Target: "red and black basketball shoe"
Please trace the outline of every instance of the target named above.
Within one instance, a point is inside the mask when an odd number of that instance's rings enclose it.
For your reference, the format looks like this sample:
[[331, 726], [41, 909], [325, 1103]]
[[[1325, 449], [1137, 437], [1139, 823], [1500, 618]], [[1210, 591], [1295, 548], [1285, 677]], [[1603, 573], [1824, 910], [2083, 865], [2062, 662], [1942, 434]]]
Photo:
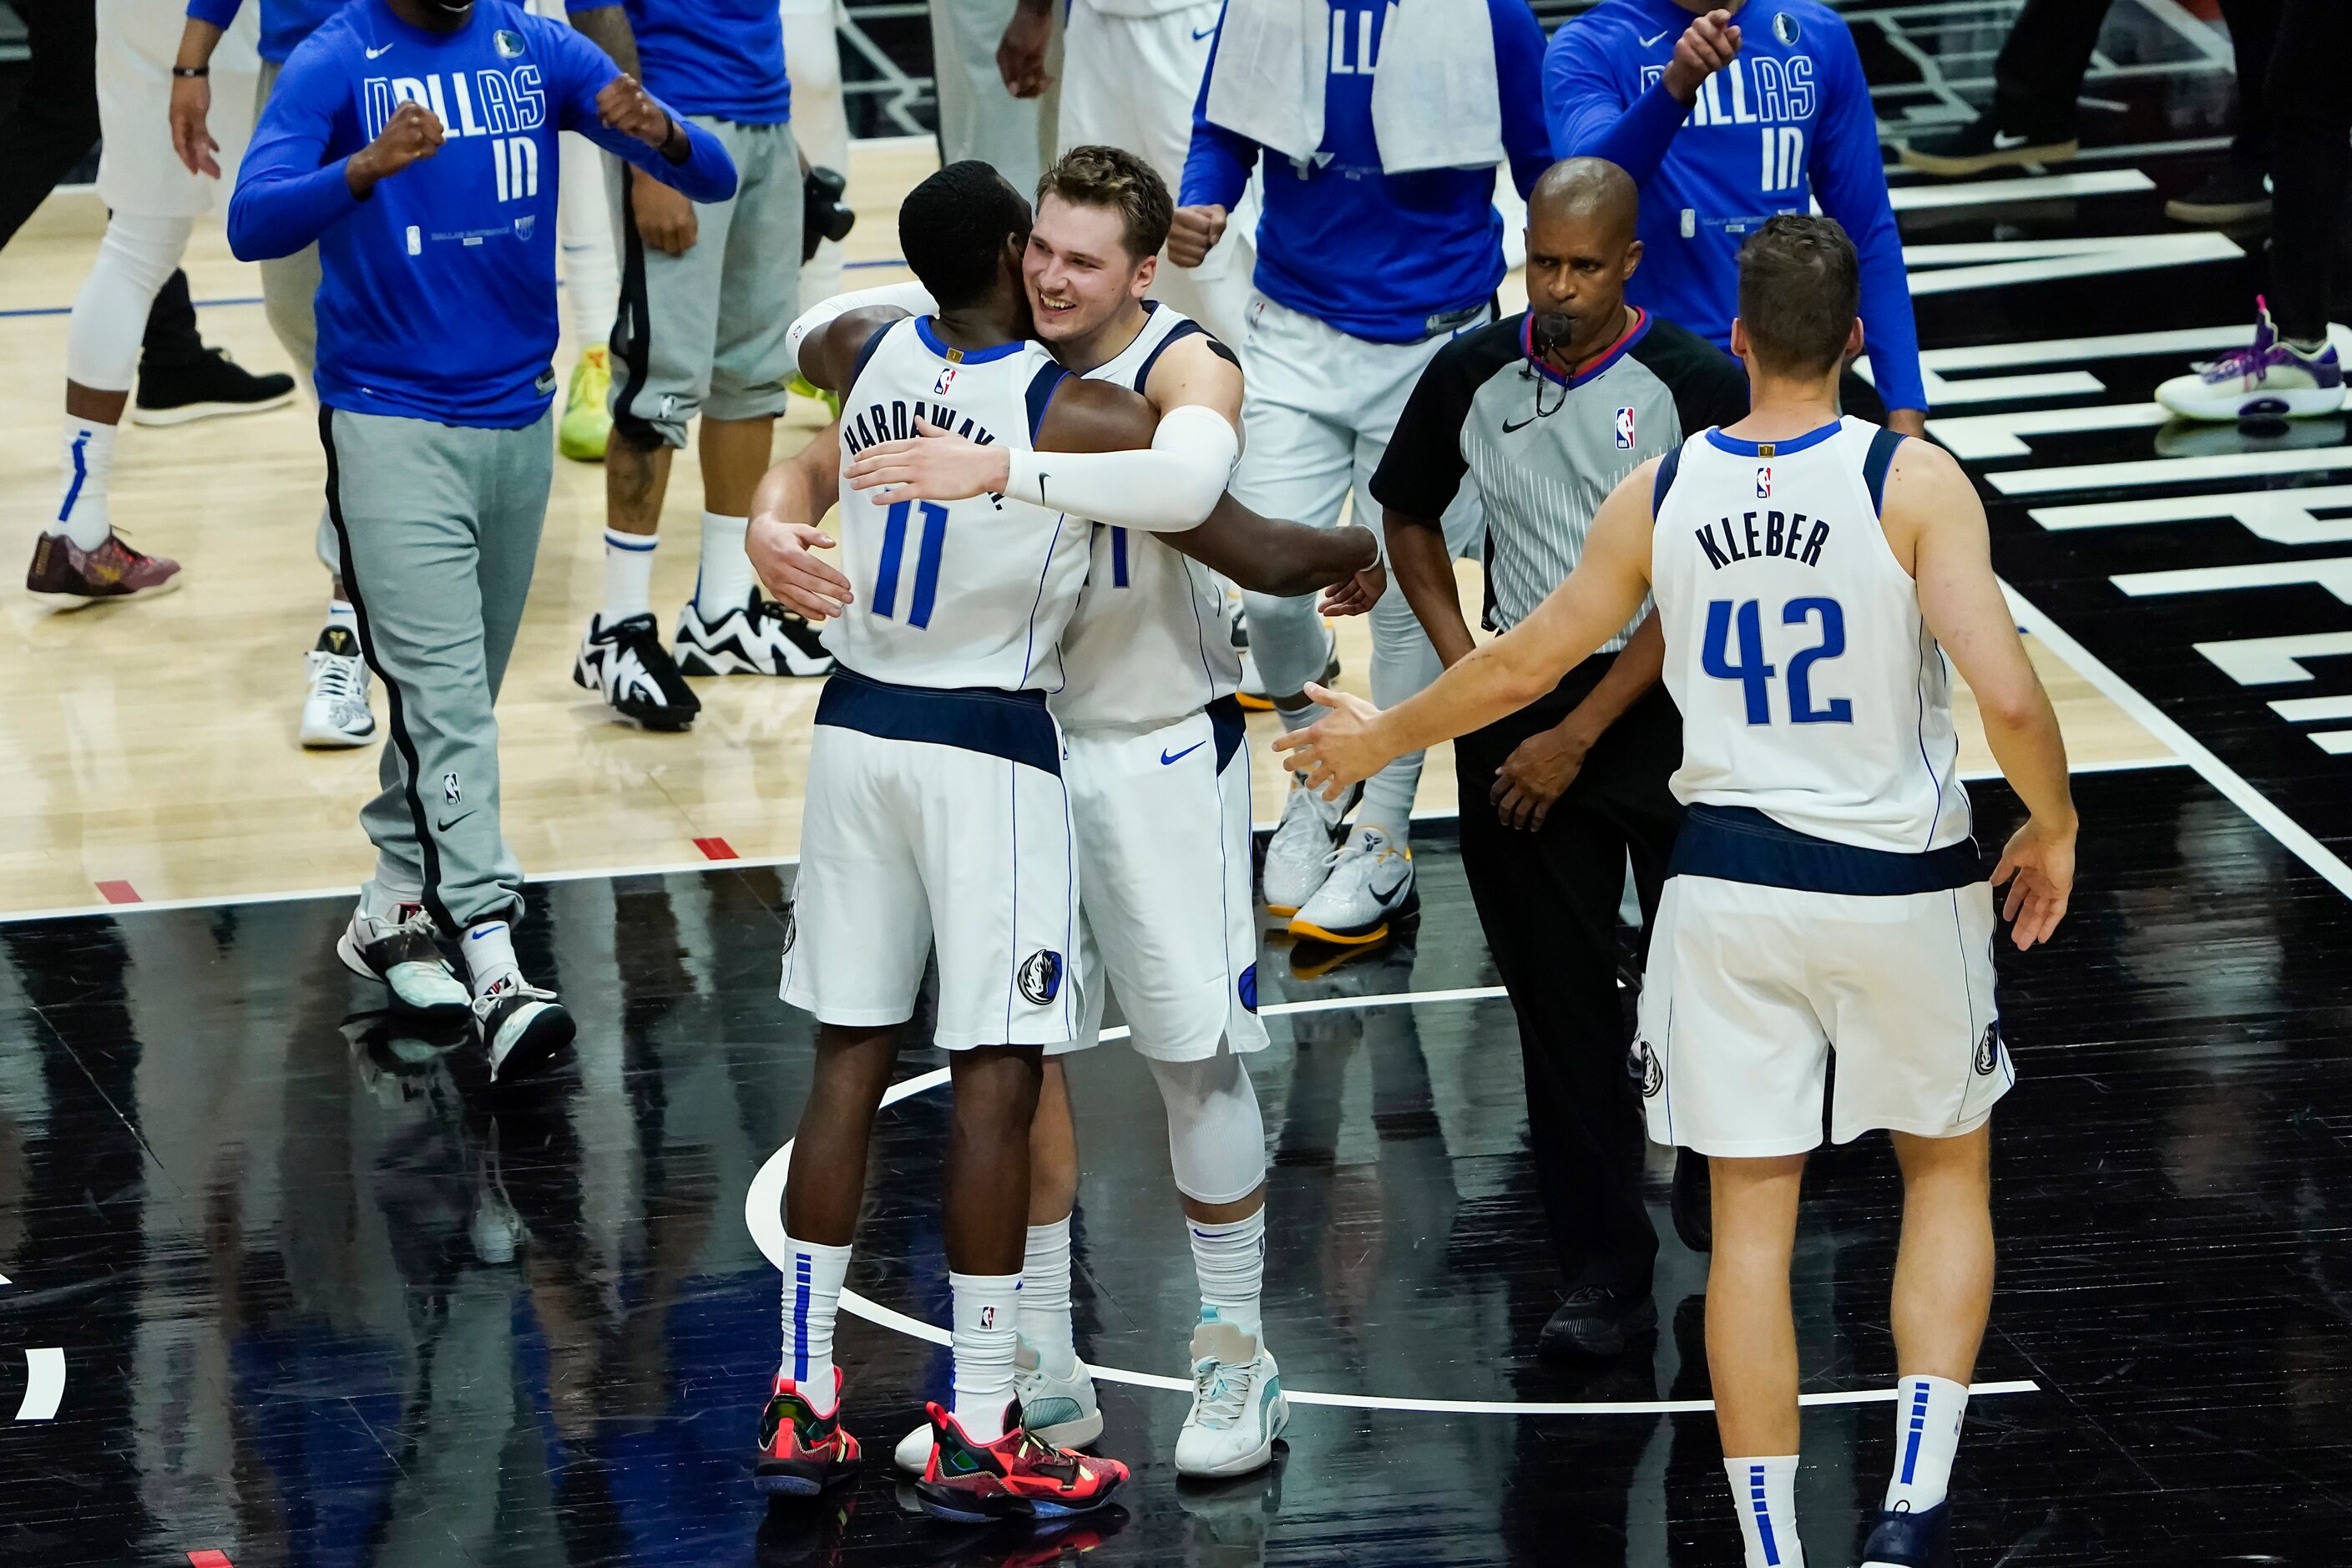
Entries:
[[842, 1373], [836, 1366], [831, 1412], [819, 1415], [811, 1398], [788, 1377], [777, 1375], [761, 1421], [759, 1451], [755, 1469], [755, 1487], [765, 1494], [811, 1498], [856, 1475], [860, 1451], [857, 1441], [842, 1428], [839, 1419]]
[[948, 1410], [936, 1403], [927, 1406], [935, 1436], [930, 1458], [915, 1489], [925, 1511], [956, 1522], [987, 1523], [1007, 1519], [1057, 1519], [1100, 1509], [1129, 1475], [1126, 1466], [1118, 1461], [1049, 1446], [1028, 1433], [1017, 1398], [1008, 1405], [1005, 1434], [987, 1445], [971, 1439]]

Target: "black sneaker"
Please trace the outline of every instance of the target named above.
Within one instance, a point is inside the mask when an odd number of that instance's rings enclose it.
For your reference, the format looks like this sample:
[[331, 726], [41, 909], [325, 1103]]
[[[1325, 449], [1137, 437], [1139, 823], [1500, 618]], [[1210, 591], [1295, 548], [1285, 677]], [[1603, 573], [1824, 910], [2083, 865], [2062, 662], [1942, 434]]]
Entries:
[[1670, 1210], [1676, 1235], [1689, 1250], [1703, 1254], [1711, 1252], [1711, 1169], [1706, 1157], [1693, 1151], [1677, 1149], [1672, 1185]]
[[573, 679], [578, 686], [600, 691], [609, 707], [649, 730], [677, 732], [689, 727], [702, 708], [661, 638], [651, 614], [638, 614], [606, 627], [600, 616], [593, 619], [575, 662]]
[[2265, 220], [2271, 216], [2273, 199], [2266, 171], [2260, 167], [2231, 161], [2187, 194], [2166, 203], [2166, 216], [2179, 223], [2212, 226], [2226, 226]]
[[1655, 1328], [1657, 1321], [1655, 1303], [1649, 1290], [1615, 1290], [1597, 1285], [1586, 1285], [1573, 1289], [1542, 1329], [1538, 1350], [1542, 1356], [1555, 1359], [1580, 1356], [1610, 1357], [1622, 1353], [1633, 1340]]
[[488, 1054], [492, 1081], [506, 1082], [541, 1072], [555, 1061], [574, 1038], [575, 1024], [552, 993], [531, 985], [510, 973], [472, 1001], [472, 1011], [480, 1037]]
[[719, 676], [741, 673], [793, 677], [822, 677], [833, 671], [834, 658], [824, 647], [815, 628], [806, 619], [767, 598], [755, 586], [743, 605], [732, 607], [721, 616], [706, 617], [691, 595], [680, 613], [673, 639], [677, 668], [686, 676]]
[[1863, 1551], [1860, 1568], [1951, 1568], [1954, 1561], [1950, 1540], [1948, 1503], [1942, 1503], [1932, 1509], [1915, 1512], [1905, 1510], [1882, 1510]]
[[2080, 146], [2074, 130], [2019, 132], [2004, 130], [1990, 111], [1963, 125], [1917, 137], [1902, 145], [1898, 158], [1903, 166], [1939, 176], [1966, 176], [2000, 168], [2063, 162], [2074, 157]]
[[257, 375], [236, 363], [222, 349], [211, 348], [189, 363], [147, 368], [139, 376], [131, 419], [141, 426], [171, 426], [213, 417], [257, 413], [283, 406], [295, 397], [295, 378], [282, 372]]

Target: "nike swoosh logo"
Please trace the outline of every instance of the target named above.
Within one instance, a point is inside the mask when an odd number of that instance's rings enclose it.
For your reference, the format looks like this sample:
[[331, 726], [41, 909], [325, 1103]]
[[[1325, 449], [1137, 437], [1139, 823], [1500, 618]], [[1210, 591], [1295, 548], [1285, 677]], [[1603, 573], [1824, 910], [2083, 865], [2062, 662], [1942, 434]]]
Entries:
[[1639, 40], [1641, 47], [1646, 48], [1654, 47], [1661, 40], [1666, 37], [1673, 29], [1663, 30], [1650, 37]]
[[380, 47], [364, 49], [365, 58], [372, 60], [389, 51], [394, 46], [387, 44]]
[[1211, 37], [1216, 30], [1213, 26], [1205, 29], [1195, 31], [1192, 34], [1192, 37], [1196, 41], [1203, 40]]
[[471, 816], [475, 812], [470, 810], [454, 816], [438, 820], [438, 830], [446, 833], [457, 824]]
[[1538, 416], [1531, 416], [1516, 423], [1506, 421], [1502, 426], [1503, 433], [1507, 434], [1513, 433], [1533, 423]]
[[1196, 742], [1181, 751], [1171, 754], [1163, 749], [1160, 761], [1162, 766], [1169, 765], [1197, 750], [1207, 742]]
[[1996, 150], [2006, 151], [2014, 150], [2027, 145], [2031, 139], [2022, 135], [2013, 135], [2009, 133], [1996, 132], [1993, 141], [1993, 145]]

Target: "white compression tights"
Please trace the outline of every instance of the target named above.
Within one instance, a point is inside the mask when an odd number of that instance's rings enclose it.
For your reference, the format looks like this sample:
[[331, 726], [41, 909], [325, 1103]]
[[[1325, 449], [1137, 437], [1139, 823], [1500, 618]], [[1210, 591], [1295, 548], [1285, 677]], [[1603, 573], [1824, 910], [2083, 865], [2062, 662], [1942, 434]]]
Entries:
[[1223, 1043], [1215, 1056], [1190, 1062], [1146, 1058], [1167, 1109], [1172, 1172], [1180, 1192], [1195, 1202], [1209, 1205], [1231, 1204], [1246, 1196], [1264, 1183], [1265, 1172], [1264, 1128], [1260, 1108], [1244, 1061]]
[[155, 297], [182, 258], [193, 231], [194, 218], [142, 216], [119, 213], [110, 219], [69, 317], [66, 370], [69, 380], [100, 392], [123, 392], [132, 387], [146, 325]]

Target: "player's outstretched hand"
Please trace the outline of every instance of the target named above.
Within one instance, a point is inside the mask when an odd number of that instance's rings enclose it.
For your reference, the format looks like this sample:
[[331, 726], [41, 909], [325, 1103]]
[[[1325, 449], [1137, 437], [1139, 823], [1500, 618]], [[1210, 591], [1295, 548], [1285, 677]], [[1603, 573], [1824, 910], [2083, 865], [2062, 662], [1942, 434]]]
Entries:
[[616, 76], [598, 91], [596, 101], [601, 121], [607, 128], [634, 137], [657, 151], [666, 146], [672, 133], [673, 123], [667, 111], [647, 93], [635, 78], [624, 72]]
[[745, 548], [760, 581], [779, 602], [814, 623], [838, 616], [855, 598], [848, 578], [830, 563], [810, 552], [835, 548], [836, 542], [816, 527], [785, 522], [771, 515], [756, 515], [750, 521]]
[[1223, 234], [1228, 221], [1227, 209], [1216, 204], [1179, 207], [1174, 211], [1167, 247], [1169, 260], [1174, 265], [1187, 268], [1198, 267]]
[[364, 197], [378, 181], [398, 174], [415, 163], [437, 154], [446, 136], [441, 121], [424, 105], [410, 99], [399, 104], [377, 138], [345, 161], [345, 181], [355, 195]]
[[1017, 99], [1033, 99], [1041, 95], [1052, 79], [1045, 69], [1045, 58], [1052, 28], [1051, 8], [1017, 6], [1001, 38], [995, 56], [1001, 77], [1008, 91]]
[[1694, 103], [1701, 85], [1712, 74], [1728, 65], [1739, 51], [1741, 33], [1727, 10], [1717, 9], [1695, 19], [1678, 40], [1664, 78], [1668, 93], [1685, 104]]
[[169, 112], [169, 124], [173, 148], [181, 163], [192, 173], [219, 180], [222, 172], [216, 159], [218, 142], [209, 134], [207, 122], [211, 100], [210, 83], [206, 78], [175, 77], [172, 82]]
[[1385, 592], [1387, 575], [1383, 565], [1377, 560], [1347, 581], [1326, 590], [1318, 605], [1318, 613], [1327, 616], [1340, 616], [1368, 614]]
[[1990, 880], [1996, 888], [2007, 886], [2001, 914], [2012, 922], [2012, 942], [2021, 952], [2051, 938], [2066, 911], [2075, 870], [2075, 831], [2071, 826], [2062, 832], [2052, 830], [2031, 817], [2011, 837]]
[[1276, 751], [1288, 753], [1286, 766], [1305, 775], [1307, 787], [1321, 790], [1327, 800], [1336, 800], [1340, 791], [1374, 774], [1393, 757], [1382, 750], [1373, 726], [1381, 710], [1364, 699], [1310, 683], [1304, 688], [1306, 696], [1332, 711], [1307, 728], [1276, 738]]
[[983, 446], [919, 419], [916, 437], [871, 445], [844, 470], [854, 489], [876, 490], [874, 505], [891, 505], [908, 499], [944, 502], [1002, 492], [1009, 479], [1010, 463], [1006, 449], [997, 445]]

